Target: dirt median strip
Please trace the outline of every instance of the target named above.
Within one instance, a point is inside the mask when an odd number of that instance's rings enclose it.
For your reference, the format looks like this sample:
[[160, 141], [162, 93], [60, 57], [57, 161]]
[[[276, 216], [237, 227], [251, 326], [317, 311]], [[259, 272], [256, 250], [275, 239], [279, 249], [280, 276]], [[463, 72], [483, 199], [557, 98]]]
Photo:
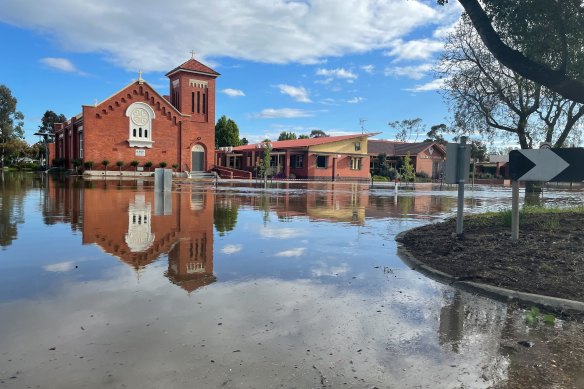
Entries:
[[415, 257], [407, 248], [403, 242], [403, 238], [410, 231], [404, 231], [397, 235], [395, 239], [398, 243], [398, 255], [411, 269], [419, 272], [438, 282], [445, 284], [471, 292], [477, 293], [507, 303], [515, 302], [528, 307], [535, 306], [544, 310], [567, 316], [577, 315], [579, 316], [584, 315], [584, 303], [577, 301], [531, 293], [522, 292], [500, 287], [473, 281], [460, 280], [461, 278], [436, 269], [426, 264]]

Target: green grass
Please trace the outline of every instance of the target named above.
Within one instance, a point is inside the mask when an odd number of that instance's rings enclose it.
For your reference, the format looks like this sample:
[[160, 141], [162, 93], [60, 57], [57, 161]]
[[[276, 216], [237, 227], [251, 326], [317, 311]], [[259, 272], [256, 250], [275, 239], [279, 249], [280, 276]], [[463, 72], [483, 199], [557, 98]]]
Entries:
[[[557, 229], [560, 225], [560, 219], [562, 215], [569, 213], [584, 214], [584, 206], [577, 206], [565, 208], [554, 207], [524, 206], [519, 213], [520, 224], [522, 219], [524, 220], [530, 216], [545, 216], [544, 220], [539, 222], [539, 226], [544, 229], [549, 230]], [[471, 224], [476, 225], [497, 224], [510, 228], [512, 223], [512, 213], [511, 209], [504, 209], [504, 210], [493, 212], [488, 212], [481, 214], [472, 216], [469, 221]]]

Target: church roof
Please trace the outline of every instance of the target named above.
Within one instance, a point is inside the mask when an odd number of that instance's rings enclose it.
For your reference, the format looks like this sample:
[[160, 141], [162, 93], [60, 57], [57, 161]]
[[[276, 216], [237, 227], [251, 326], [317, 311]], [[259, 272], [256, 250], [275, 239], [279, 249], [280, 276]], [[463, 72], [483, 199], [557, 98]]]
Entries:
[[214, 76], [219, 76], [220, 74], [214, 70], [198, 61], [192, 58], [170, 71], [166, 75], [167, 77], [181, 70], [191, 72], [204, 74]]

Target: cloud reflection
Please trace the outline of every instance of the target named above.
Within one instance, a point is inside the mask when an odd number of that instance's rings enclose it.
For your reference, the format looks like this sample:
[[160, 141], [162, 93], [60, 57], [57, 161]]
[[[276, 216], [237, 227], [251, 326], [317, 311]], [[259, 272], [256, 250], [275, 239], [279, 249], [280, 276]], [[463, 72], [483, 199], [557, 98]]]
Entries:
[[295, 249], [291, 249], [279, 252], [274, 255], [281, 257], [298, 257], [303, 255], [306, 249], [307, 248], [293, 248]]
[[221, 250], [221, 252], [228, 255], [236, 253], [241, 251], [243, 247], [241, 246], [243, 245], [238, 244], [232, 245], [234, 244], [227, 244], [229, 245], [225, 245]]
[[64, 262], [61, 262], [43, 266], [44, 271], [55, 272], [66, 272], [72, 270], [74, 267], [74, 262], [72, 261], [68, 261]]

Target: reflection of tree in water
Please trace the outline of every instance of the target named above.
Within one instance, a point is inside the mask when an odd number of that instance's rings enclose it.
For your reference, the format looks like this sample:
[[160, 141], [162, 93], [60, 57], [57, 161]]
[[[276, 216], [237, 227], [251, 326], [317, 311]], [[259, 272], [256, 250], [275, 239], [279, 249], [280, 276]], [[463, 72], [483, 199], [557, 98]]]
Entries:
[[410, 214], [413, 208], [414, 202], [414, 197], [412, 196], [400, 196], [398, 202], [399, 207], [401, 210], [402, 215], [406, 215]]
[[26, 195], [26, 191], [33, 187], [33, 175], [21, 173], [6, 173], [2, 171], [0, 175], [0, 246], [4, 248], [11, 245], [13, 240], [17, 239], [17, 225], [24, 223], [24, 211], [23, 207], [24, 199]]
[[232, 231], [235, 227], [237, 222], [237, 218], [239, 206], [239, 203], [232, 198], [218, 198], [214, 204], [214, 224], [217, 231], [219, 232], [220, 236], [224, 236], [226, 232]]

